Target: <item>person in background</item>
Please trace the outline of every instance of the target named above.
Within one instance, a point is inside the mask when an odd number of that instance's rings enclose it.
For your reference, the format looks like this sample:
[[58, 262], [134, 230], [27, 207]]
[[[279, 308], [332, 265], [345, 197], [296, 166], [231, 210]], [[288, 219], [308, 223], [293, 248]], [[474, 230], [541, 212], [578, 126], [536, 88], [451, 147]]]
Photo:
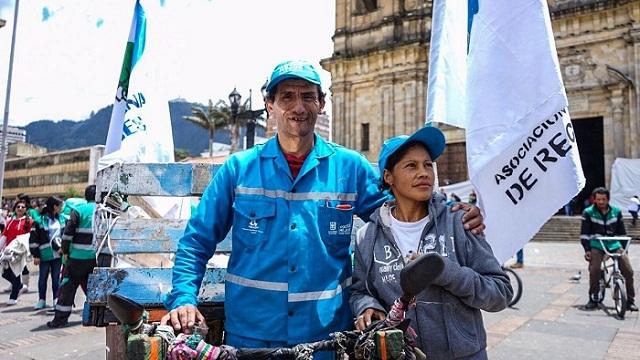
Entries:
[[573, 206], [575, 202], [575, 198], [573, 199], [572, 199], [564, 205], [563, 210], [564, 208], [564, 215], [569, 216], [573, 216]]
[[[23, 193], [17, 194], [17, 199], [24, 201], [27, 207], [27, 215], [34, 221], [40, 217], [41, 209], [33, 205], [38, 203], [36, 199], [31, 199], [29, 195]], [[30, 274], [27, 266], [25, 266], [22, 272], [22, 281], [25, 286], [23, 289], [24, 292], [28, 292], [30, 288], [29, 286], [30, 278]], [[31, 259], [28, 260], [31, 261]]]
[[638, 216], [638, 212], [640, 211], [640, 199], [635, 195], [630, 198], [630, 202], [628, 208], [628, 210], [632, 217], [632, 226], [635, 227]]
[[3, 231], [4, 231], [6, 224], [7, 220], [9, 220], [11, 216], [11, 214], [9, 206], [7, 205], [2, 208], [0, 215], [0, 232]]
[[474, 190], [472, 190], [468, 196], [468, 200], [467, 202], [472, 205], [476, 205], [477, 201], [477, 196]]
[[[598, 298], [601, 263], [605, 254], [602, 244], [595, 238], [599, 236], [611, 236], [626, 235], [622, 213], [619, 209], [609, 204], [610, 191], [603, 187], [598, 187], [591, 192], [595, 203], [583, 211], [580, 237], [581, 243], [585, 252], [584, 257], [589, 263], [590, 282], [588, 303], [584, 305], [586, 309], [595, 309], [602, 300]], [[625, 279], [627, 295], [627, 311], [639, 311], [634, 301], [635, 296], [634, 275], [628, 255], [625, 254], [619, 258], [620, 271]], [[629, 242], [608, 241], [604, 244], [609, 252], [621, 252], [623, 247], [629, 246]]]
[[441, 196], [433, 192], [435, 178], [433, 162], [445, 148], [444, 134], [436, 127], [424, 127], [410, 136], [398, 136], [384, 141], [378, 163], [381, 176], [381, 188], [393, 195], [393, 200], [387, 201], [372, 214], [369, 222], [357, 232], [355, 262], [350, 301], [351, 310], [356, 316], [355, 327], [361, 331], [374, 320], [383, 320], [396, 299], [402, 295], [400, 279], [402, 269], [414, 256], [422, 254], [437, 254], [445, 264], [442, 273], [424, 290], [416, 296], [416, 306], [409, 309], [406, 314], [417, 334], [417, 345], [429, 359], [487, 359], [486, 337], [481, 310], [496, 312], [505, 309], [513, 291], [508, 277], [501, 268], [484, 236], [477, 236], [464, 229], [460, 213], [451, 212]]
[[31, 232], [30, 241], [29, 239], [31, 253], [34, 259], [34, 264], [39, 266], [39, 278], [38, 285], [39, 299], [35, 307], [37, 309], [42, 309], [46, 307], [47, 279], [51, 274], [51, 279], [53, 295], [53, 303], [56, 303], [60, 279], [61, 261], [61, 241], [62, 234], [65, 224], [65, 220], [61, 213], [63, 205], [63, 200], [54, 196], [50, 196], [47, 200], [41, 215], [35, 219]]
[[511, 263], [510, 268], [515, 269], [523, 268], [524, 266], [524, 254], [523, 249], [520, 249], [516, 254], [516, 260], [512, 265]]
[[[26, 215], [33, 221], [39, 216], [39, 212], [31, 207], [32, 201], [28, 195], [23, 193], [18, 193], [15, 198], [14, 207], [17, 202], [23, 202], [26, 206]], [[28, 266], [24, 266], [21, 274], [22, 288], [20, 289], [20, 293], [25, 293], [29, 291], [30, 274], [28, 268]], [[3, 289], [3, 292], [7, 292], [7, 293], [11, 291], [11, 283], [8, 287]], [[9, 218], [13, 214], [8, 214]], [[7, 206], [7, 210], [9, 209]]]
[[449, 198], [447, 194], [443, 188], [440, 188], [440, 195], [444, 198], [445, 202], [449, 201]]
[[[27, 214], [27, 207], [25, 202], [19, 199], [14, 205], [13, 210], [13, 214], [7, 222], [2, 234], [5, 239], [4, 247], [8, 246], [18, 235], [27, 234], [31, 231], [33, 221]], [[20, 274], [15, 274], [11, 267], [8, 267], [2, 271], [2, 277], [6, 279], [11, 285], [9, 301], [5, 304], [10, 305], [15, 305], [17, 302], [18, 295], [24, 292], [26, 285], [22, 282]], [[22, 268], [27, 267], [22, 264], [20, 265]], [[25, 258], [23, 262], [27, 262]], [[18, 272], [20, 272], [20, 268], [18, 268]]]
[[96, 253], [92, 244], [93, 236], [92, 224], [95, 205], [96, 185], [88, 185], [85, 190], [85, 202], [68, 206], [71, 207], [68, 221], [65, 226], [62, 238], [62, 253], [67, 259], [63, 274], [63, 278], [53, 320], [46, 323], [49, 328], [57, 328], [67, 326], [78, 286], [81, 286], [86, 295], [88, 278], [96, 265]]

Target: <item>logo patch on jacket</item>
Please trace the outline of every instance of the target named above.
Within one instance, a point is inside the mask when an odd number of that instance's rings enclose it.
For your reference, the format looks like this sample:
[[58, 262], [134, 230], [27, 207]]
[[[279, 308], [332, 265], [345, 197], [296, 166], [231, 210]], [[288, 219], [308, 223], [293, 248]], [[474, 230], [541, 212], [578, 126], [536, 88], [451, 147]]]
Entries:
[[245, 231], [246, 231], [252, 234], [263, 233], [263, 231], [261, 231], [258, 222], [254, 219], [253, 219], [249, 221], [248, 227], [243, 227], [242, 230]]
[[351, 233], [351, 223], [350, 223], [339, 225], [335, 221], [331, 221], [330, 223], [329, 221], [329, 229], [328, 234], [331, 235], [350, 235]]

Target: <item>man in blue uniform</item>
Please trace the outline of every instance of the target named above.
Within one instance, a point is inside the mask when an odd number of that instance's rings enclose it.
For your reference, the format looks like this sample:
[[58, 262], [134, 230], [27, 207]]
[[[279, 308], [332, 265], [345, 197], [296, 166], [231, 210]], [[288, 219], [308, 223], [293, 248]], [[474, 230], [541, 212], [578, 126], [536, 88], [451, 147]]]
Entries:
[[[361, 154], [326, 141], [314, 133], [315, 122], [325, 103], [319, 75], [311, 64], [301, 61], [288, 61], [276, 66], [267, 86], [266, 106], [268, 113], [277, 123], [277, 135], [264, 144], [231, 156], [219, 170], [203, 194], [199, 207], [190, 220], [178, 245], [173, 273], [173, 287], [164, 304], [171, 312], [163, 319], [172, 323], [175, 329], [187, 329], [203, 317], [196, 308], [197, 296], [208, 259], [213, 255], [216, 246], [232, 227], [232, 251], [227, 270], [225, 290], [226, 342], [234, 347], [277, 347], [324, 339], [332, 332], [350, 328], [353, 317], [348, 306], [348, 288], [351, 283], [350, 239], [353, 214], [365, 219], [383, 202], [374, 170]], [[479, 233], [484, 227], [477, 208], [471, 206], [467, 225]]]

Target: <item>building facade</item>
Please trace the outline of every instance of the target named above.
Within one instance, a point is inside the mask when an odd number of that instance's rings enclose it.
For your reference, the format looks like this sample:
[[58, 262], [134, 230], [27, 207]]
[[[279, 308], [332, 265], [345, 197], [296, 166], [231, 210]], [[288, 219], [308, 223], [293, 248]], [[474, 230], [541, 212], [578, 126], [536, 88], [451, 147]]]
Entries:
[[[14, 143], [20, 142], [24, 143], [26, 140], [26, 129], [19, 127], [8, 126], [7, 129], [6, 142], [5, 155], [6, 155], [10, 145]], [[0, 127], [0, 136], [2, 136], [2, 130]]]
[[[332, 76], [333, 138], [335, 142], [360, 151], [373, 161], [377, 158], [382, 141], [390, 136], [413, 132], [425, 122], [426, 95], [432, 0], [336, 0], [336, 27], [334, 35], [334, 51], [331, 57], [323, 60], [321, 64]], [[613, 161], [619, 157], [640, 158], [639, 140], [640, 124], [640, 0], [548, 0], [560, 64], [569, 100], [569, 109], [575, 128], [583, 166], [587, 180], [586, 193], [597, 186], [609, 186]], [[467, 178], [464, 131], [443, 125], [449, 143], [438, 165], [440, 183], [463, 181]]]
[[42, 197], [47, 197], [51, 195], [64, 195], [72, 190], [77, 193], [84, 194], [85, 187], [90, 184], [95, 184], [99, 158], [103, 155], [104, 149], [103, 144], [90, 147], [60, 151], [20, 158], [7, 159], [5, 166], [5, 175], [3, 191], [3, 196], [7, 199], [13, 198], [20, 193], [26, 193], [33, 198]]
[[316, 133], [326, 140], [331, 141], [331, 117], [325, 112], [323, 112], [318, 115], [316, 122], [315, 129]]

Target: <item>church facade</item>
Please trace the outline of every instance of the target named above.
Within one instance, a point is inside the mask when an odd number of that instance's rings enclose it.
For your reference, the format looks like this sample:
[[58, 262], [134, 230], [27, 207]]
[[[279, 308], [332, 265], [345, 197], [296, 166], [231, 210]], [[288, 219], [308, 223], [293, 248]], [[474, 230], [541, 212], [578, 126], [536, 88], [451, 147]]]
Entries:
[[[390, 136], [410, 133], [423, 125], [426, 117], [426, 96], [432, 1], [420, 0], [336, 0], [336, 29], [333, 37], [334, 51], [331, 57], [323, 60], [320, 65], [332, 74], [332, 133], [334, 141], [361, 152], [375, 162], [383, 141]], [[612, 164], [616, 158], [639, 158], [640, 74], [640, 1], [608, 0], [548, 0], [560, 65], [569, 101], [569, 109], [576, 132], [587, 183], [586, 192], [597, 186], [609, 186]], [[438, 165], [440, 183], [452, 183], [467, 180], [464, 130], [442, 125], [447, 137], [447, 148]]]

